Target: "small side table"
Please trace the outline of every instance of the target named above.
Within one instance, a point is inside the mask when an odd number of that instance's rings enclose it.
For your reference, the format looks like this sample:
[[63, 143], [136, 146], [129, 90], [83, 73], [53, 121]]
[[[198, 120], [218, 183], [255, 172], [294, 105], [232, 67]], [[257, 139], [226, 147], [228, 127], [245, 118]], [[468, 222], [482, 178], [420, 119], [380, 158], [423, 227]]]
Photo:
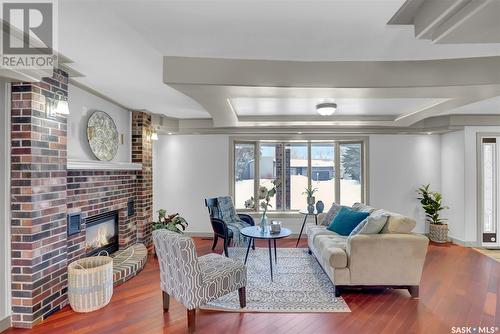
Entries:
[[249, 226], [251, 227], [246, 227], [240, 230], [241, 234], [248, 237], [249, 241], [246, 253], [244, 264], [246, 265], [250, 248], [252, 244], [253, 239], [260, 239], [268, 241], [268, 247], [269, 253], [270, 267], [271, 281], [273, 281], [272, 253], [271, 248], [271, 239], [274, 244], [274, 251], [275, 261], [277, 264], [277, 259], [276, 240], [278, 239], [285, 238], [291, 235], [291, 231], [286, 228], [281, 228], [281, 232], [274, 234], [267, 230], [262, 234], [259, 227], [255, 226]]
[[314, 216], [315, 220], [315, 224], [318, 225], [317, 217], [319, 213], [318, 213], [315, 209], [313, 213], [310, 213], [307, 209], [303, 209], [299, 211], [303, 216], [304, 214], [304, 218], [300, 233], [297, 242], [296, 246], [297, 248], [300, 241], [303, 230], [308, 217], [310, 216]]

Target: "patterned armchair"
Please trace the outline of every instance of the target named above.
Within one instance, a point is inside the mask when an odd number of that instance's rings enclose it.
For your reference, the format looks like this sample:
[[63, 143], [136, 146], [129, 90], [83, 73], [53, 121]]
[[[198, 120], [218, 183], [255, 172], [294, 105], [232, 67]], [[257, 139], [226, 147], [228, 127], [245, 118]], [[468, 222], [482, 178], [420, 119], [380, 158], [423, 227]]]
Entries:
[[170, 295], [187, 307], [189, 333], [195, 330], [195, 309], [204, 304], [236, 290], [239, 291], [240, 307], [244, 308], [246, 304], [246, 267], [241, 263], [217, 254], [210, 254], [199, 257], [197, 256], [193, 240], [186, 236], [166, 230], [155, 230], [153, 234], [154, 243], [160, 266], [160, 286], [163, 293], [163, 309], [168, 312]]
[[[208, 209], [214, 231], [214, 241], [212, 250], [216, 248], [217, 241], [219, 237], [224, 239], [224, 249], [227, 253], [227, 246], [231, 238], [236, 246], [247, 246], [247, 238], [240, 234], [239, 232], [242, 228], [255, 225], [253, 218], [249, 215], [245, 214], [238, 214], [235, 209], [232, 200], [231, 196], [221, 196], [223, 197], [209, 198], [205, 199], [205, 204]], [[214, 226], [214, 221], [220, 225], [220, 221], [224, 222], [227, 229], [228, 230], [226, 234], [217, 232], [219, 231]], [[225, 239], [224, 235], [228, 236]], [[253, 249], [256, 246], [252, 245]]]

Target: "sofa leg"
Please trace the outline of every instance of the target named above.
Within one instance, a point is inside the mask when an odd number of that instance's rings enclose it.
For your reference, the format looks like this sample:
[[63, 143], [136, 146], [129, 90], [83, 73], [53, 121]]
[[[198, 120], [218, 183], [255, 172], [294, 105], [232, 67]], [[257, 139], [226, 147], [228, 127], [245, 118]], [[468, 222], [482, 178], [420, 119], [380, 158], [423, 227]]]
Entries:
[[308, 248], [308, 254], [311, 255], [312, 255], [312, 252], [310, 248]]
[[196, 309], [189, 310], [188, 308], [187, 312], [188, 322], [188, 332], [190, 333], [194, 333], [195, 329], [196, 317]]
[[162, 291], [163, 299], [163, 308], [165, 312], [168, 312], [169, 308], [169, 304], [170, 298], [169, 294], [165, 293], [167, 292]]
[[335, 287], [335, 297], [340, 297], [341, 295], [341, 288], [336, 286]]
[[244, 287], [238, 289], [239, 297], [240, 308], [245, 308], [246, 306], [246, 288]]
[[417, 285], [415, 286], [410, 286], [408, 289], [409, 292], [412, 298], [419, 298], [419, 286]]

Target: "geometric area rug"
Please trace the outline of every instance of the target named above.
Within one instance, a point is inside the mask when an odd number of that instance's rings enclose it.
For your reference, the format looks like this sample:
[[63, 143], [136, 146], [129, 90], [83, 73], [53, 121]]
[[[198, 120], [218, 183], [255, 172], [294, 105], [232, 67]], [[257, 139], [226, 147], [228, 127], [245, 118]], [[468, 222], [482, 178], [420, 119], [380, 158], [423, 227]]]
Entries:
[[[199, 309], [233, 312], [265, 312], [288, 313], [300, 313], [351, 312], [342, 297], [335, 297], [333, 284], [314, 257], [308, 254], [307, 249], [301, 248], [277, 248], [278, 263], [275, 262], [273, 248], [273, 270], [274, 282], [270, 281], [269, 254], [267, 248], [258, 248], [254, 250], [250, 249], [247, 264], [247, 282], [246, 291], [247, 305], [243, 310], [239, 306], [238, 291], [230, 293], [204, 305]], [[231, 247], [229, 251], [229, 257], [243, 262], [247, 248], [239, 248]]]

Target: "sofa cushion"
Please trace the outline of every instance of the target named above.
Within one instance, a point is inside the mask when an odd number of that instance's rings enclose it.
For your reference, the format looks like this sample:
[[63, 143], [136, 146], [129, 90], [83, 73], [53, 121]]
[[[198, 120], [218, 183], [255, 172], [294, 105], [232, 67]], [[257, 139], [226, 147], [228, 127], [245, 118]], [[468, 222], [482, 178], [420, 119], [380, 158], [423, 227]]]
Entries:
[[347, 237], [336, 235], [318, 235], [314, 240], [314, 245], [315, 247], [325, 263], [329, 263], [333, 268], [343, 268], [347, 267], [347, 255], [345, 251], [347, 241]]
[[374, 207], [370, 206], [367, 205], [362, 203], [357, 202], [352, 205], [352, 209], [355, 211], [363, 212], [367, 212], [371, 214], [375, 209]]
[[343, 206], [339, 205], [340, 204], [333, 203], [331, 207], [327, 213], [325, 214], [323, 218], [320, 222], [320, 224], [326, 226], [330, 225], [333, 220], [337, 214]]
[[334, 232], [327, 229], [326, 226], [318, 226], [314, 224], [310, 223], [311, 224], [306, 224], [306, 233], [309, 239], [314, 240], [315, 237], [319, 235], [323, 235], [338, 236], [338, 234]]
[[385, 211], [381, 210], [376, 210], [364, 220], [351, 232], [350, 236], [358, 234], [378, 234], [383, 228], [387, 222], [389, 215]]
[[369, 216], [369, 212], [361, 212], [355, 211], [351, 209], [343, 207], [337, 214], [334, 219], [332, 223], [327, 227], [328, 230], [333, 231], [343, 236], [348, 236], [357, 225], [362, 221]]
[[406, 216], [399, 214], [382, 210], [389, 215], [387, 222], [384, 226], [380, 233], [384, 233], [403, 234], [409, 233], [415, 228], [416, 224], [415, 220]]

